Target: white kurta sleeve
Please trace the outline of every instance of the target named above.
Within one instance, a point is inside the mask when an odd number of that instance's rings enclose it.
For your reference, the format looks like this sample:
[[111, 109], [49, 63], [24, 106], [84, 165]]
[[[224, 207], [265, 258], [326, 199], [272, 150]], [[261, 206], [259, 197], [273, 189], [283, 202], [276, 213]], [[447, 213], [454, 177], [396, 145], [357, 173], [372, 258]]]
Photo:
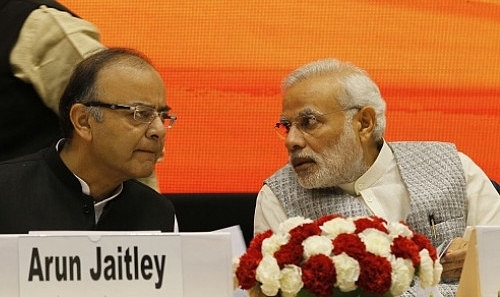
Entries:
[[468, 211], [467, 224], [472, 226], [475, 225], [500, 225], [500, 196], [483, 170], [477, 165], [467, 156], [460, 152], [459, 154], [464, 170], [466, 182], [466, 190], [469, 204]]
[[286, 220], [287, 216], [281, 204], [277, 198], [268, 186], [264, 185], [259, 192], [256, 202], [256, 206], [254, 220], [254, 234], [258, 234], [266, 231], [272, 228], [273, 232], [277, 232], [279, 227], [280, 223]]

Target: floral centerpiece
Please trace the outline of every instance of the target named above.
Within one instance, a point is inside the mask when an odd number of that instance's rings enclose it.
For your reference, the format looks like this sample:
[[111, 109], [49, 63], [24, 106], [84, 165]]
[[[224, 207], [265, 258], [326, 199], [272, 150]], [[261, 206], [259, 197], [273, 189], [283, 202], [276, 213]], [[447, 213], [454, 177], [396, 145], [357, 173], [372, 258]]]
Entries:
[[235, 286], [249, 291], [251, 296], [280, 296], [284, 297], [307, 296], [335, 297], [340, 296], [399, 296], [408, 290], [415, 277], [423, 288], [433, 287], [439, 282], [442, 270], [436, 251], [428, 238], [413, 231], [404, 223], [390, 222], [376, 216], [348, 218], [337, 215], [328, 215], [314, 221], [300, 217], [290, 218], [281, 224], [278, 232], [274, 233], [270, 230], [254, 236], [245, 254], [234, 260], [234, 276]]

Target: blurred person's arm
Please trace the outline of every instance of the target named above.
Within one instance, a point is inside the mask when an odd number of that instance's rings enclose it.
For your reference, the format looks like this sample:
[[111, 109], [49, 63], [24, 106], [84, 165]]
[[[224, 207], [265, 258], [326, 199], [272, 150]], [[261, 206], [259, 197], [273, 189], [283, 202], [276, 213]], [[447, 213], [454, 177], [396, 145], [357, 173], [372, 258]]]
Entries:
[[10, 55], [10, 61], [13, 68], [14, 75], [27, 83], [32, 84], [44, 103], [55, 112], [58, 113], [59, 100], [75, 65], [87, 56], [105, 47], [100, 42], [100, 35], [98, 29], [89, 22], [62, 11], [42, 6], [38, 9], [33, 11], [26, 20], [20, 32], [19, 38]]

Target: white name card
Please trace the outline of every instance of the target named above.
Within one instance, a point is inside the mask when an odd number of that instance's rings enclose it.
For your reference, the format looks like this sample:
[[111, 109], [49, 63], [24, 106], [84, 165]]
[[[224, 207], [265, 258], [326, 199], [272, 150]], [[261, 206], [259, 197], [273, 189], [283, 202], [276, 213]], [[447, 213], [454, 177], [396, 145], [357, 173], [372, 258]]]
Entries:
[[[79, 232], [63, 235], [59, 233], [38, 235], [0, 236], [0, 278], [6, 277], [10, 284], [0, 280], [0, 296], [18, 297], [81, 297], [96, 296], [100, 297], [177, 296], [193, 297], [202, 296], [232, 296], [231, 238], [229, 233], [165, 233], [129, 234], [91, 233], [83, 234]], [[16, 261], [12, 259], [14, 255], [18, 257]], [[17, 248], [17, 252], [5, 250], [12, 250]]]

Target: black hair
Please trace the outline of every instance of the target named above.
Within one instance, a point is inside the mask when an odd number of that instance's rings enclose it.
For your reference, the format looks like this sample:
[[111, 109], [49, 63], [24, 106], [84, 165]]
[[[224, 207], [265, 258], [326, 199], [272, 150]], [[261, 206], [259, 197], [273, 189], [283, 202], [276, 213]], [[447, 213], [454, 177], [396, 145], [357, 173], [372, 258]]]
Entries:
[[64, 138], [72, 138], [74, 128], [69, 115], [72, 106], [77, 103], [87, 103], [98, 99], [97, 86], [97, 78], [100, 71], [108, 67], [122, 62], [140, 68], [153, 67], [149, 59], [144, 55], [136, 50], [125, 48], [109, 48], [94, 53], [77, 64], [61, 97], [59, 104], [60, 124]]

